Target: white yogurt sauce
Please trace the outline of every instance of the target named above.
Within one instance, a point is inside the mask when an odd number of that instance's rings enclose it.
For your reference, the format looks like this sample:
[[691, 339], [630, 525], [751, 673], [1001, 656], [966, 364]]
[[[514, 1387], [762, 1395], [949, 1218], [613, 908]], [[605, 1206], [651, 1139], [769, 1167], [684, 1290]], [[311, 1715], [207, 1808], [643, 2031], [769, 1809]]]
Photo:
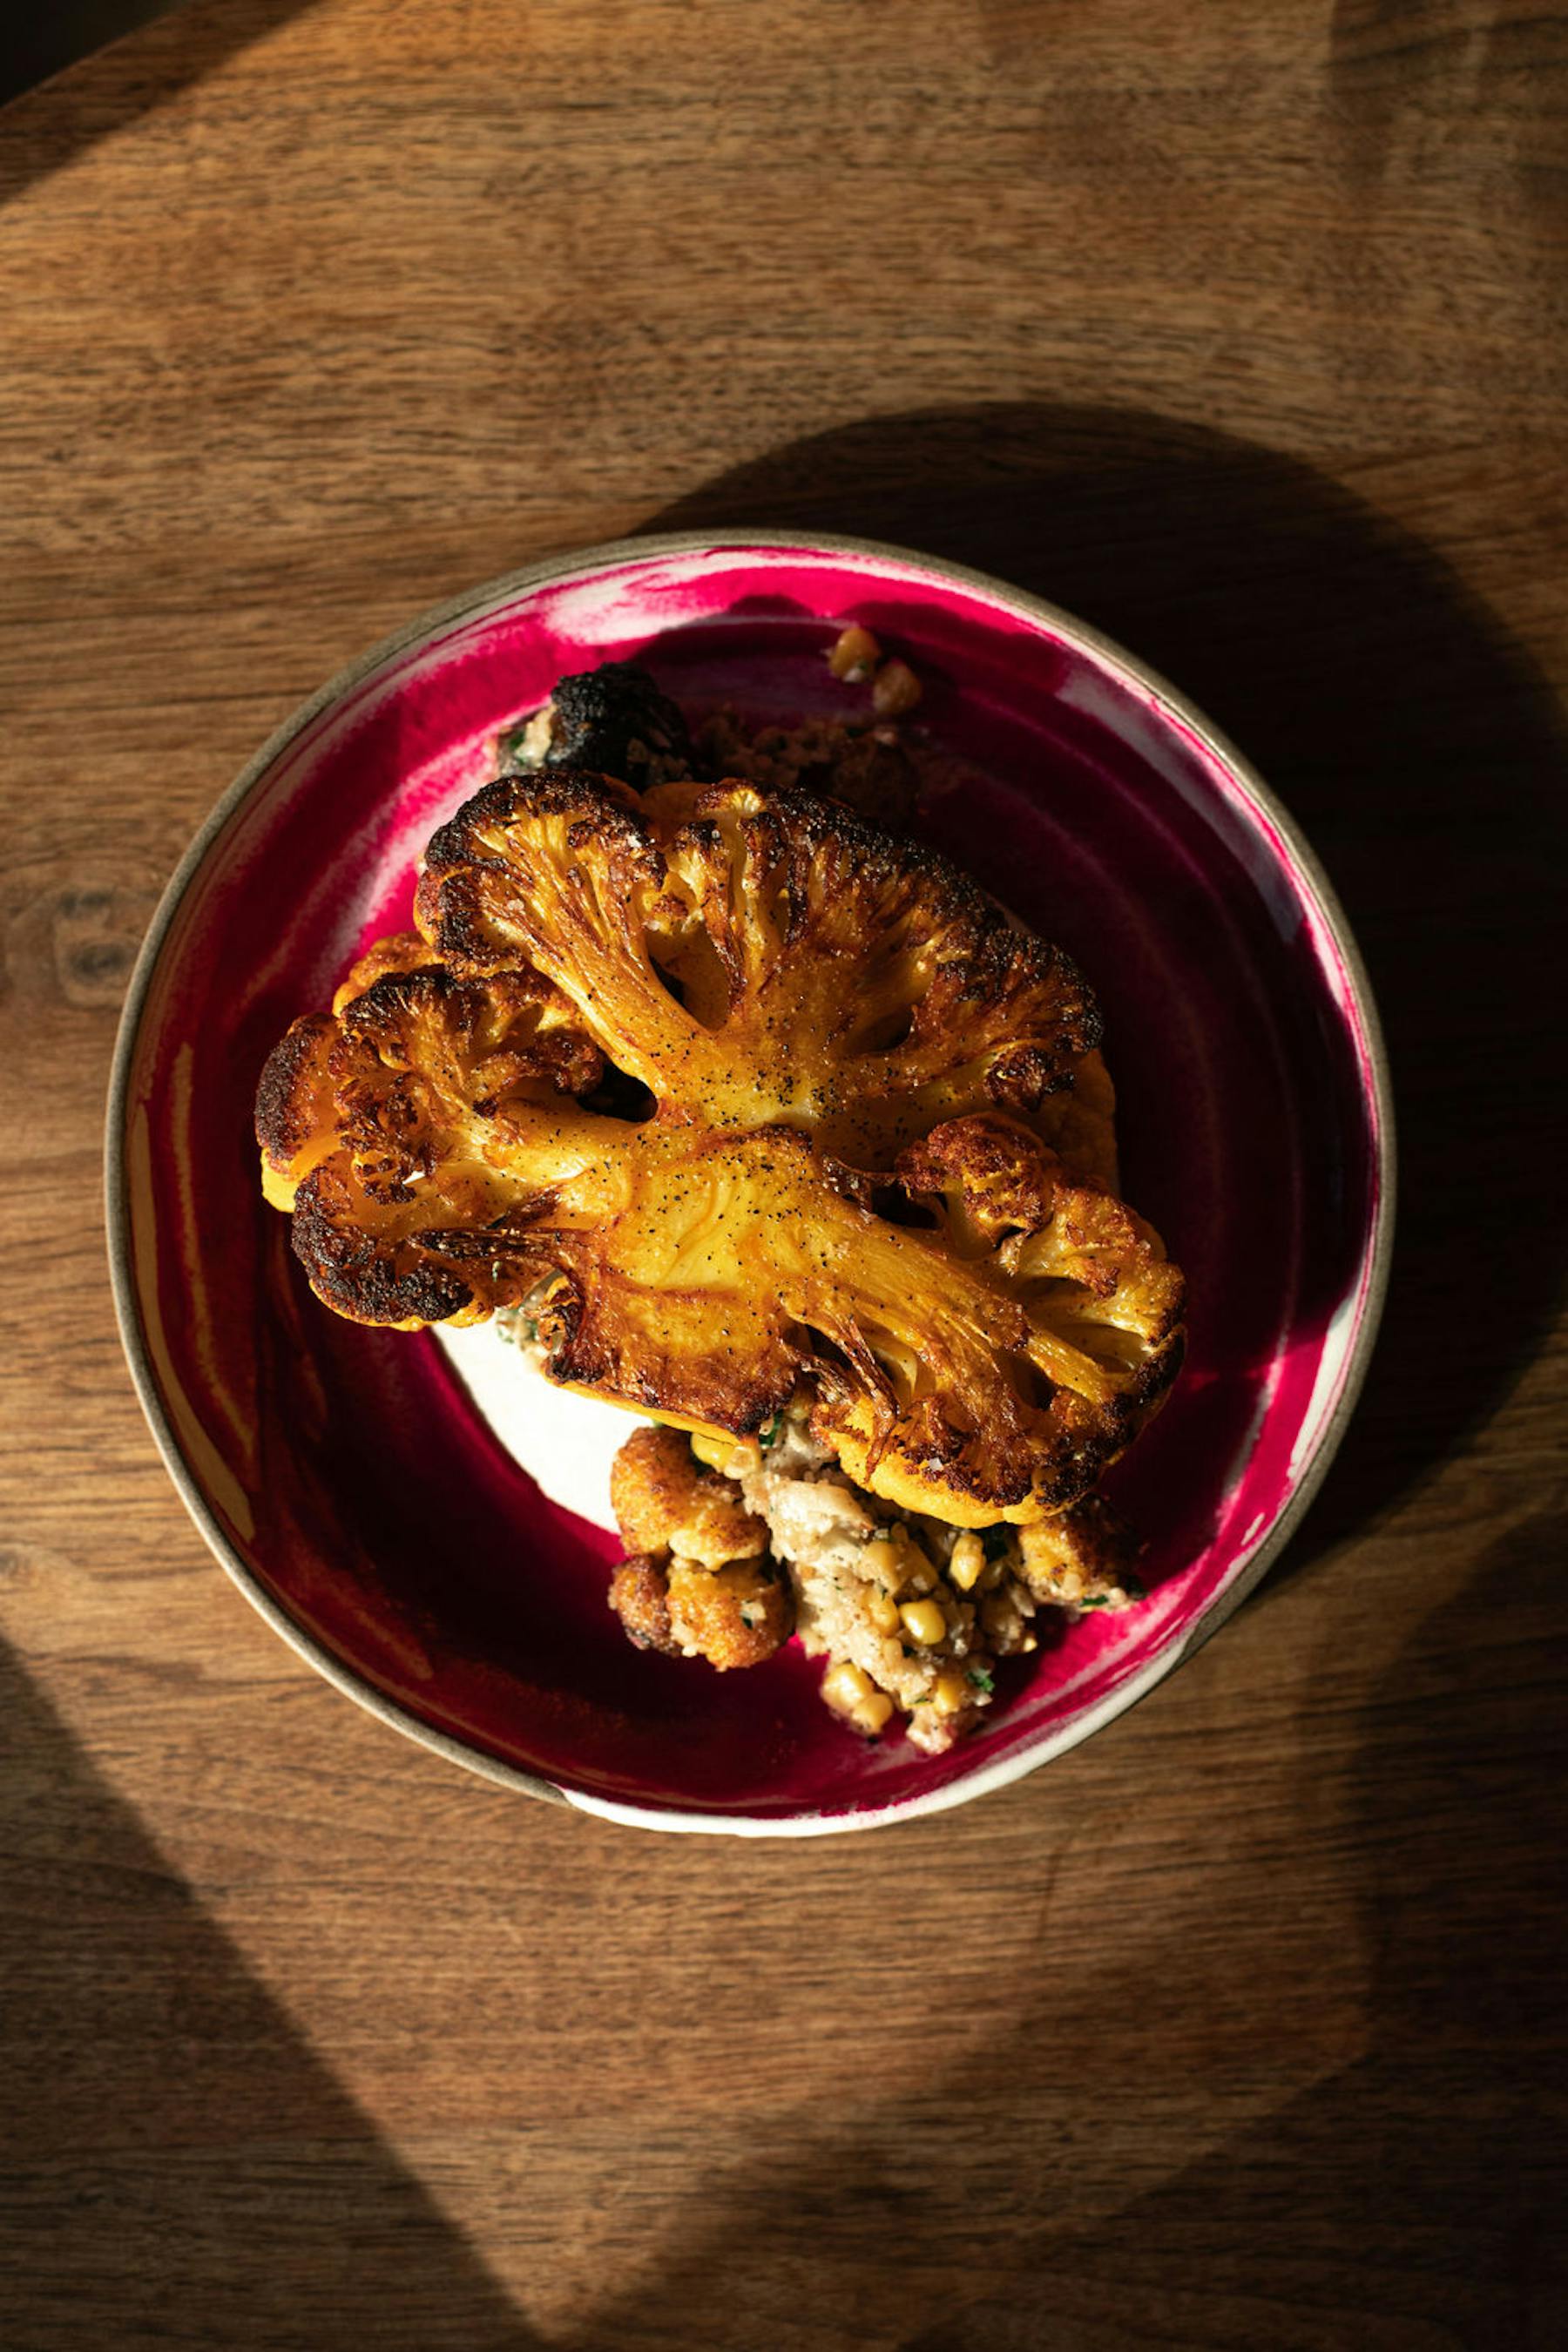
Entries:
[[557, 1388], [535, 1372], [515, 1345], [504, 1339], [491, 1320], [462, 1328], [437, 1328], [435, 1336], [478, 1411], [498, 1439], [551, 1499], [605, 1530], [616, 1532], [608, 1495], [611, 1463], [640, 1418], [611, 1404]]

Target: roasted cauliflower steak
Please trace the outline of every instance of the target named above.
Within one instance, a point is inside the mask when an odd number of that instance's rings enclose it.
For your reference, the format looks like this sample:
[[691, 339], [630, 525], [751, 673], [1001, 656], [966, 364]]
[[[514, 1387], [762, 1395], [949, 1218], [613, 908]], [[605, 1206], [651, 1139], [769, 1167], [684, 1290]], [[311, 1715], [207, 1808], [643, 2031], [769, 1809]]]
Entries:
[[1180, 1362], [1184, 1284], [1155, 1234], [1109, 1190], [1110, 1100], [1089, 987], [1067, 955], [1021, 929], [937, 854], [886, 836], [838, 804], [737, 782], [659, 784], [640, 796], [605, 775], [559, 770], [497, 778], [431, 839], [415, 903], [417, 930], [377, 944], [340, 990], [331, 1013], [298, 1021], [268, 1061], [257, 1105], [267, 1196], [293, 1215], [293, 1246], [320, 1297], [346, 1317], [404, 1328], [472, 1321], [528, 1298], [553, 1379], [689, 1428], [753, 1433], [807, 1387], [815, 1428], [861, 1486], [960, 1526], [1040, 1519], [1085, 1494], [1159, 1402]]

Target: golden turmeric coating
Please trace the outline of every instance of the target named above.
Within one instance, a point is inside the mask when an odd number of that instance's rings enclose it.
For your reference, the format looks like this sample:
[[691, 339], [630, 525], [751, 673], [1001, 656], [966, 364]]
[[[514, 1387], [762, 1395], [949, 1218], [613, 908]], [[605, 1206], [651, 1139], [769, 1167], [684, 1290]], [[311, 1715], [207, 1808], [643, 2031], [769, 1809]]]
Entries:
[[674, 1640], [684, 1654], [700, 1655], [721, 1671], [755, 1665], [770, 1656], [794, 1631], [795, 1612], [791, 1589], [764, 1558], [737, 1562], [715, 1571], [706, 1570], [677, 1557], [671, 1559], [668, 1573], [669, 1621]]
[[334, 1017], [342, 1015], [348, 1006], [367, 993], [379, 979], [437, 967], [438, 961], [417, 930], [385, 935], [359, 958], [335, 992], [331, 1007]]
[[1119, 1607], [1137, 1591], [1135, 1572], [1142, 1544], [1132, 1528], [1101, 1496], [1091, 1495], [1066, 1512], [1019, 1529], [1022, 1578], [1031, 1591], [1042, 1601], [1086, 1608]]
[[[1183, 1281], [1151, 1229], [1103, 1188], [1111, 1113], [1090, 992], [1066, 955], [1016, 927], [935, 853], [889, 838], [835, 803], [739, 782], [658, 784], [641, 797], [611, 778], [560, 770], [498, 778], [431, 841], [415, 910], [426, 961], [406, 938], [375, 951], [368, 987], [291, 1030], [264, 1073], [257, 1118], [268, 1198], [293, 1213], [295, 1250], [328, 1305], [368, 1323], [470, 1322], [552, 1286], [537, 1320], [549, 1377], [706, 1431], [761, 1432], [803, 1387], [813, 1398], [813, 1428], [872, 1494], [952, 1523], [1029, 1522], [1072, 1504], [1127, 1444], [1174, 1378], [1182, 1348]], [[584, 1107], [608, 1075], [647, 1115]]]
[[611, 1506], [628, 1553], [672, 1552], [704, 1568], [716, 1569], [733, 1561], [753, 1558], [767, 1549], [766, 1524], [748, 1510], [734, 1482], [698, 1465], [686, 1434], [672, 1428], [649, 1426], [636, 1431], [620, 1449], [611, 1471]]
[[763, 1559], [749, 1559], [712, 1571], [685, 1560], [635, 1554], [621, 1563], [612, 1578], [608, 1598], [633, 1645], [674, 1656], [701, 1657], [721, 1672], [763, 1664], [795, 1631], [795, 1604], [789, 1584]]
[[628, 1555], [611, 1579], [609, 1603], [638, 1649], [662, 1649], [677, 1658], [705, 1658], [719, 1668], [762, 1664], [795, 1631], [795, 1599], [768, 1556], [767, 1526], [745, 1507], [735, 1482], [700, 1465], [680, 1430], [632, 1430], [609, 1472], [609, 1499]]
[[673, 1654], [700, 1655], [721, 1670], [755, 1664], [771, 1654], [794, 1630], [793, 1597], [768, 1556], [765, 1523], [747, 1509], [735, 1483], [699, 1465], [683, 1433], [662, 1426], [636, 1431], [617, 1454], [611, 1475], [611, 1503], [629, 1554], [612, 1580], [609, 1598], [633, 1643]]

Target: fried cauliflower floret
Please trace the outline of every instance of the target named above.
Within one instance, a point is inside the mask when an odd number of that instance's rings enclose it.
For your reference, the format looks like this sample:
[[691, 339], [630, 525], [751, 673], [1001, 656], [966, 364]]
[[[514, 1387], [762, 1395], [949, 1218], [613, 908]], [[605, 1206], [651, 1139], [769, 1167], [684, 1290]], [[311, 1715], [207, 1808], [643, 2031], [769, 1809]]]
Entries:
[[697, 1464], [686, 1436], [666, 1426], [638, 1429], [621, 1449], [611, 1472], [611, 1504], [630, 1556], [615, 1573], [608, 1597], [634, 1643], [674, 1654], [703, 1657], [721, 1670], [750, 1666], [771, 1655], [794, 1629], [792, 1596], [768, 1558], [766, 1524], [747, 1508], [737, 1484]]
[[771, 1655], [794, 1631], [794, 1609], [789, 1589], [765, 1558], [735, 1563], [712, 1572], [674, 1557], [668, 1570], [671, 1632], [683, 1654], [701, 1656], [721, 1671], [753, 1666]]
[[1135, 1532], [1105, 1498], [1091, 1495], [1068, 1511], [1019, 1530], [1021, 1574], [1029, 1590], [1041, 1601], [1086, 1609], [1120, 1609], [1140, 1594], [1135, 1570], [1143, 1546]]
[[[293, 1247], [326, 1303], [367, 1323], [469, 1322], [546, 1290], [537, 1321], [548, 1377], [713, 1433], [760, 1432], [805, 1388], [816, 1433], [871, 1495], [959, 1526], [1040, 1519], [1084, 1495], [1160, 1402], [1181, 1360], [1183, 1285], [1151, 1228], [1053, 1147], [1078, 1076], [1094, 1066], [1100, 1023], [1086, 983], [1066, 955], [1016, 926], [934, 852], [892, 840], [835, 803], [741, 783], [656, 785], [640, 798], [612, 778], [564, 771], [502, 776], [479, 793], [430, 842], [415, 909], [428, 966], [383, 971], [334, 1013], [297, 1024], [264, 1074], [258, 1121], [269, 1198], [294, 1212]], [[642, 1118], [585, 1108], [609, 1072], [638, 1090]]]
[[791, 1591], [765, 1559], [750, 1559], [712, 1571], [681, 1559], [635, 1555], [623, 1561], [612, 1578], [608, 1598], [633, 1645], [673, 1656], [702, 1658], [720, 1671], [749, 1668], [769, 1658], [795, 1629]]
[[620, 1449], [611, 1471], [611, 1506], [628, 1552], [655, 1554], [668, 1551], [708, 1570], [761, 1555], [767, 1548], [766, 1524], [748, 1509], [736, 1483], [698, 1465], [687, 1437], [673, 1427], [647, 1427], [637, 1430]]
[[823, 1659], [822, 1700], [853, 1728], [872, 1738], [900, 1728], [924, 1752], [939, 1756], [976, 1727], [993, 1702], [997, 1665], [1038, 1648], [1039, 1610], [1120, 1610], [1142, 1596], [1131, 1570], [1142, 1547], [1131, 1528], [1098, 1496], [1034, 1525], [960, 1531], [928, 1517], [893, 1511], [854, 1486], [793, 1410], [774, 1444], [751, 1461], [738, 1450], [727, 1474], [700, 1468], [680, 1433], [666, 1428], [640, 1430], [623, 1448], [612, 1477], [617, 1516], [627, 1542], [679, 1546], [693, 1521], [722, 1527], [723, 1490], [744, 1504], [749, 1532], [762, 1524], [789, 1587], [761, 1555], [714, 1571], [664, 1550], [637, 1551], [617, 1569], [609, 1596], [634, 1643], [731, 1666], [756, 1663], [795, 1630], [807, 1655]]
[[609, 1601], [633, 1646], [671, 1655], [682, 1654], [671, 1626], [667, 1559], [637, 1552], [625, 1559], [613, 1573], [608, 1593]]

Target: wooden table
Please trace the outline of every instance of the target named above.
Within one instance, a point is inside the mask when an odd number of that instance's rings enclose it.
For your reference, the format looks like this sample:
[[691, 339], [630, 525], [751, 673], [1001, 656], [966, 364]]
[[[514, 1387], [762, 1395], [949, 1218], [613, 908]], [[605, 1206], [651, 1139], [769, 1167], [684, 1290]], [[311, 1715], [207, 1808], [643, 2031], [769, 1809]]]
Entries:
[[[1058, 2352], [1133, 2346], [1548, 2347], [1563, 2340], [1563, 1580], [1561, 1133], [1547, 940], [1560, 872], [1568, 642], [1563, 116], [1568, 19], [1462, 0], [1338, 0], [1336, 6], [593, 0], [198, 0], [0, 117], [4, 1036], [0, 1814], [0, 2343], [35, 2347], [618, 2347]], [[142, 1426], [111, 1326], [100, 1221], [100, 1109], [123, 982], [161, 885], [195, 825], [253, 746], [338, 664], [424, 605], [552, 546], [696, 520], [832, 524], [959, 554], [1077, 608], [1173, 674], [1253, 753], [1322, 850], [1364, 944], [1386, 1015], [1403, 1116], [1404, 1215], [1385, 1336], [1361, 1414], [1310, 1521], [1252, 1604], [1150, 1702], [1045, 1773], [970, 1810], [877, 1836], [795, 1846], [640, 1837], [506, 1796], [398, 1740], [321, 1685], [239, 1603], [186, 1519]]]

